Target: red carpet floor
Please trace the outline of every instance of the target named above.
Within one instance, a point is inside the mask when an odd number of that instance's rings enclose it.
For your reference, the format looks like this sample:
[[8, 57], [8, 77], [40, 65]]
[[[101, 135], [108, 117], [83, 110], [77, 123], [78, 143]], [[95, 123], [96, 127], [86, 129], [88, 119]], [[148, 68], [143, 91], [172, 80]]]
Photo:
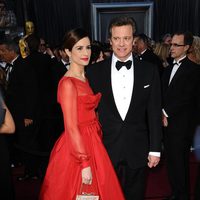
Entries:
[[[167, 177], [166, 169], [164, 160], [162, 160], [162, 161], [158, 167], [153, 169], [150, 169], [148, 172], [147, 187], [145, 195], [145, 200], [161, 200], [166, 196], [170, 195], [170, 189]], [[20, 168], [14, 168], [13, 171], [13, 176], [14, 184], [15, 188], [16, 200], [38, 200], [38, 196], [40, 188], [41, 182], [40, 180], [35, 180], [23, 181], [19, 182], [16, 180], [17, 176], [18, 176], [22, 175], [23, 171], [23, 167], [18, 167]], [[194, 158], [193, 154], [191, 154], [190, 166], [191, 178], [191, 198], [193, 195], [193, 191], [195, 180], [197, 168], [197, 163]]]

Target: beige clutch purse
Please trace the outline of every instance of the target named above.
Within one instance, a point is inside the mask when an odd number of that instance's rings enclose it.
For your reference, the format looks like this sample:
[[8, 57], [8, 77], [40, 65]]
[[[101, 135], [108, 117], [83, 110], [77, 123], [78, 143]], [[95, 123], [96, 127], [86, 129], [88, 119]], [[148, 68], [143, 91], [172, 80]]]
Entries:
[[82, 183], [81, 187], [80, 191], [81, 190], [80, 192], [81, 193], [76, 196], [76, 200], [100, 200], [99, 195], [97, 195], [93, 193], [89, 193], [83, 192], [83, 187], [84, 183], [83, 185]]
[[76, 196], [76, 200], [99, 200], [99, 196], [98, 195], [86, 194], [81, 194]]

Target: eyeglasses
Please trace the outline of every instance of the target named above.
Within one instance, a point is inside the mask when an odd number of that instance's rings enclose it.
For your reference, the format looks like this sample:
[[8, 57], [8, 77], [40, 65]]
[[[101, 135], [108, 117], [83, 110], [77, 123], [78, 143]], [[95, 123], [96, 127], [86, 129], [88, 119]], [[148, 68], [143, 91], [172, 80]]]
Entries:
[[183, 44], [171, 43], [170, 46], [176, 47], [180, 47], [185, 46], [187, 45]]

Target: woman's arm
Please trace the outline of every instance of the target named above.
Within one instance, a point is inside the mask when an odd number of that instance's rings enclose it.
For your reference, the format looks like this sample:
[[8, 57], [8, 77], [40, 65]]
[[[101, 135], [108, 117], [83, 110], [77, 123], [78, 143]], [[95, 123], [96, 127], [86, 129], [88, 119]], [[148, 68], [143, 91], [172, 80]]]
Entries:
[[15, 126], [14, 121], [10, 112], [6, 105], [4, 103], [3, 107], [6, 111], [5, 114], [5, 118], [3, 123], [0, 128], [0, 134], [13, 134], [15, 131]]

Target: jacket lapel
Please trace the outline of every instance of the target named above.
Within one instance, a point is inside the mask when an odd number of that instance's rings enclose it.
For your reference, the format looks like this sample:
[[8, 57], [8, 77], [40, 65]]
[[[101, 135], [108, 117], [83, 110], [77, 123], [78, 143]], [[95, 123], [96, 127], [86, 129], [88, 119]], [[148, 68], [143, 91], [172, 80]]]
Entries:
[[140, 61], [139, 61], [135, 59], [133, 65], [134, 66], [133, 73], [134, 79], [132, 95], [130, 104], [125, 120], [126, 120], [130, 117], [128, 116], [132, 116], [132, 113], [136, 104], [135, 102], [137, 102], [137, 97], [140, 96], [140, 91], [141, 93], [140, 89], [142, 88], [140, 88], [142, 77], [143, 77], [142, 74], [143, 73], [139, 65]]
[[172, 65], [168, 66], [165, 70], [164, 68], [164, 72], [162, 78], [162, 87], [164, 93], [168, 88], [169, 86], [169, 81], [172, 69], [173, 69], [173, 66]]
[[103, 65], [104, 67], [103, 71], [104, 71], [102, 78], [104, 83], [103, 85], [104, 85], [103, 89], [104, 91], [104, 95], [105, 93], [104, 98], [107, 100], [104, 102], [108, 102], [108, 104], [110, 108], [113, 112], [113, 113], [117, 118], [121, 119], [121, 117], [116, 106], [114, 98], [112, 89], [111, 76], [111, 58], [109, 58], [106, 63], [107, 64]]
[[185, 69], [185, 65], [186, 67], [185, 62], [187, 62], [187, 58], [185, 58], [182, 62], [175, 74], [171, 81], [169, 85], [169, 89], [172, 85], [173, 86], [174, 83], [176, 83], [176, 80], [180, 77], [183, 72], [184, 74]]

